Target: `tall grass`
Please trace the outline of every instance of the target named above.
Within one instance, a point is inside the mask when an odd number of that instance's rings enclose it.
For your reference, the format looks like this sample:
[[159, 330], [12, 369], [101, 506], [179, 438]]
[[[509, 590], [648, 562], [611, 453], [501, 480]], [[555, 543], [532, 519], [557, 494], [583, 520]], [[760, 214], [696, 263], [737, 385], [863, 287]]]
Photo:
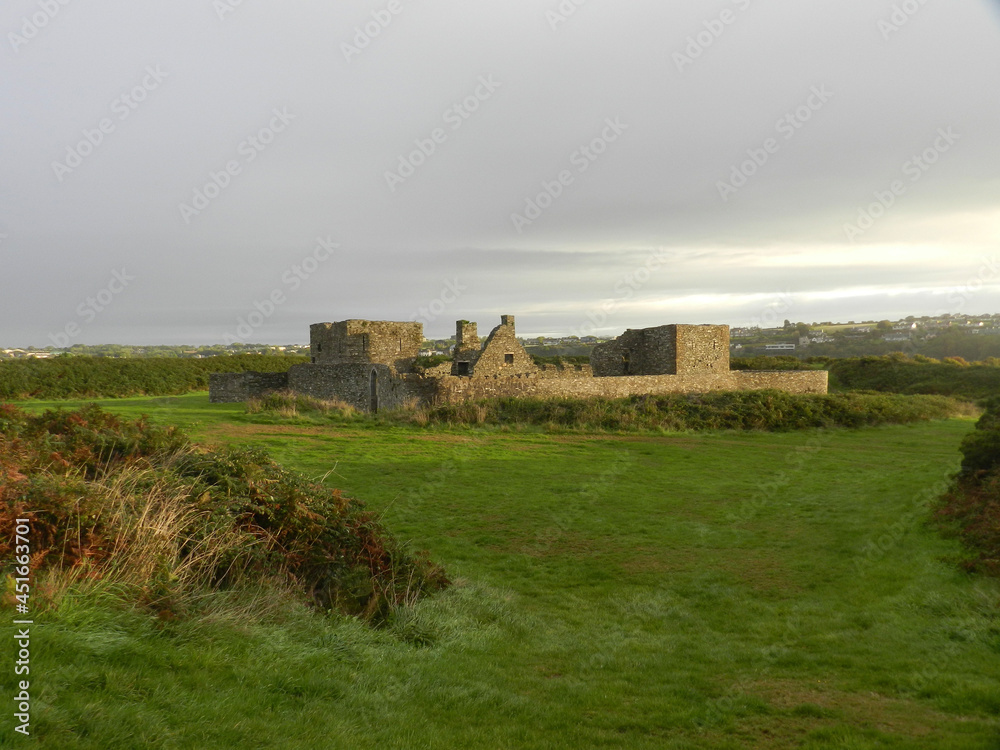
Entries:
[[219, 593], [259, 589], [270, 581], [323, 609], [333, 609], [383, 622], [394, 607], [404, 606], [449, 583], [442, 569], [420, 555], [413, 555], [359, 502], [284, 469], [256, 448], [205, 449], [188, 442], [178, 432], [120, 420], [94, 407], [76, 412], [49, 412], [34, 418], [8, 406], [0, 408], [0, 553], [11, 554], [15, 518], [31, 518], [34, 553], [32, 565], [54, 603], [64, 597], [68, 586], [97, 587], [169, 617], [196, 612]]
[[343, 419], [351, 419], [356, 417], [360, 414], [353, 406], [340, 400], [331, 399], [325, 400], [287, 390], [270, 393], [260, 397], [249, 399], [246, 403], [245, 409], [247, 414], [273, 413], [285, 417], [295, 417], [301, 414], [315, 414]]

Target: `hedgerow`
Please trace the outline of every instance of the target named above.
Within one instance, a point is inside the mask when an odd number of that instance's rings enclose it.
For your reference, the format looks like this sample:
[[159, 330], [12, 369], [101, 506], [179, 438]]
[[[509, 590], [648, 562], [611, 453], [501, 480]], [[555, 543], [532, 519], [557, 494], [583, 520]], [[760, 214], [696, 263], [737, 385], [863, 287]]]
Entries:
[[576, 429], [696, 431], [715, 430], [756, 430], [777, 432], [811, 428], [854, 427], [947, 418], [960, 410], [959, 403], [947, 398], [934, 396], [907, 397], [889, 394], [856, 393], [821, 395], [802, 395], [768, 390], [764, 391], [630, 396], [622, 399], [525, 399], [511, 398], [431, 407], [409, 414], [402, 412], [391, 417], [421, 424], [474, 424], [542, 426]]
[[95, 398], [105, 398], [141, 395], [176, 395], [198, 390], [207, 390], [210, 373], [255, 371], [284, 372], [294, 365], [309, 362], [305, 356], [235, 355], [204, 358], [148, 358], [126, 359], [94, 357], [58, 357], [50, 359], [25, 359], [0, 362], [0, 400]]
[[945, 533], [959, 537], [971, 555], [964, 564], [967, 568], [1000, 575], [1000, 397], [996, 397], [987, 402], [986, 410], [977, 423], [975, 430], [965, 437], [960, 447], [963, 457], [961, 469], [953, 480], [952, 485], [938, 503], [935, 515]]

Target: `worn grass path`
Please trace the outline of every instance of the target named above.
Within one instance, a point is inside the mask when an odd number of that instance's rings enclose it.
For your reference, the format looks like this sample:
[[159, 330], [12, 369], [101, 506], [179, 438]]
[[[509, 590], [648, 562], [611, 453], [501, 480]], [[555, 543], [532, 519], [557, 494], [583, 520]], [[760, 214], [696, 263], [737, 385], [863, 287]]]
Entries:
[[110, 409], [183, 425], [200, 440], [262, 444], [282, 462], [367, 501], [394, 531], [445, 564], [460, 584], [384, 631], [373, 632], [351, 621], [295, 614], [275, 625], [155, 623], [135, 614], [101, 614], [87, 603], [65, 609], [38, 639], [38, 683], [47, 691], [38, 726], [43, 747], [557, 748], [1000, 748], [1000, 585], [960, 573], [954, 562], [959, 549], [926, 526], [926, 502], [958, 461], [957, 444], [973, 423], [963, 420], [861, 430], [772, 434], [623, 435], [431, 429], [254, 421], [237, 406], [210, 406], [198, 396], [105, 402]]

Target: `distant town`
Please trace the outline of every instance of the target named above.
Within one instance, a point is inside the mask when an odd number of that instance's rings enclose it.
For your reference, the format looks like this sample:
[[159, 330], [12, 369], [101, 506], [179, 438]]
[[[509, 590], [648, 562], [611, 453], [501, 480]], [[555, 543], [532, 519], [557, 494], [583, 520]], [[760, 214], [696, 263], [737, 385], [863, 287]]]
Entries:
[[[750, 357], [764, 355], [807, 357], [817, 356], [840, 357], [887, 354], [899, 351], [912, 355], [935, 357], [963, 357], [971, 361], [1000, 356], [1000, 314], [969, 316], [948, 314], [940, 316], [909, 316], [900, 320], [861, 321], [805, 323], [785, 320], [782, 326], [773, 328], [732, 327], [730, 331], [731, 354], [735, 357]], [[62, 350], [51, 346], [0, 349], [0, 359], [47, 358], [73, 356], [89, 356], [119, 358], [203, 358], [244, 354], [261, 354], [279, 356], [309, 356], [309, 344], [236, 344], [203, 346], [75, 345]], [[595, 345], [613, 338], [567, 336], [519, 338], [530, 354], [546, 357], [586, 357]], [[447, 356], [455, 345], [454, 338], [426, 340], [421, 357]]]

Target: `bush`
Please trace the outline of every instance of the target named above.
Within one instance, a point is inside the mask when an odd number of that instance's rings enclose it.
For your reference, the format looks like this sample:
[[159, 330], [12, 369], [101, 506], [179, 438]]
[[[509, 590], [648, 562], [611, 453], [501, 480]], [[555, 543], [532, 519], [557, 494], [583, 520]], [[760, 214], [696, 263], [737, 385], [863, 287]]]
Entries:
[[381, 621], [396, 607], [448, 584], [444, 571], [421, 556], [410, 555], [359, 502], [283, 469], [256, 448], [209, 450], [190, 443], [178, 430], [119, 420], [94, 406], [74, 412], [48, 411], [34, 418], [6, 404], [0, 407], [0, 555], [11, 556], [15, 518], [31, 518], [34, 570], [69, 582], [96, 581], [113, 584], [130, 600], [173, 615], [186, 612], [211, 593], [281, 581], [317, 605]]
[[963, 458], [961, 471], [956, 475], [949, 490], [939, 501], [934, 515], [945, 533], [959, 537], [971, 554], [971, 559], [966, 562], [966, 567], [1000, 575], [1000, 396], [987, 402], [987, 409], [977, 423], [976, 429], [963, 440], [961, 447]]
[[865, 390], [909, 394], [926, 394], [943, 395], [975, 401], [983, 401], [1000, 391], [1000, 368], [988, 363], [977, 363], [971, 364], [960, 358], [954, 357], [942, 362], [919, 356], [912, 359], [888, 356], [872, 356], [830, 360], [828, 365], [831, 387], [840, 390]]

